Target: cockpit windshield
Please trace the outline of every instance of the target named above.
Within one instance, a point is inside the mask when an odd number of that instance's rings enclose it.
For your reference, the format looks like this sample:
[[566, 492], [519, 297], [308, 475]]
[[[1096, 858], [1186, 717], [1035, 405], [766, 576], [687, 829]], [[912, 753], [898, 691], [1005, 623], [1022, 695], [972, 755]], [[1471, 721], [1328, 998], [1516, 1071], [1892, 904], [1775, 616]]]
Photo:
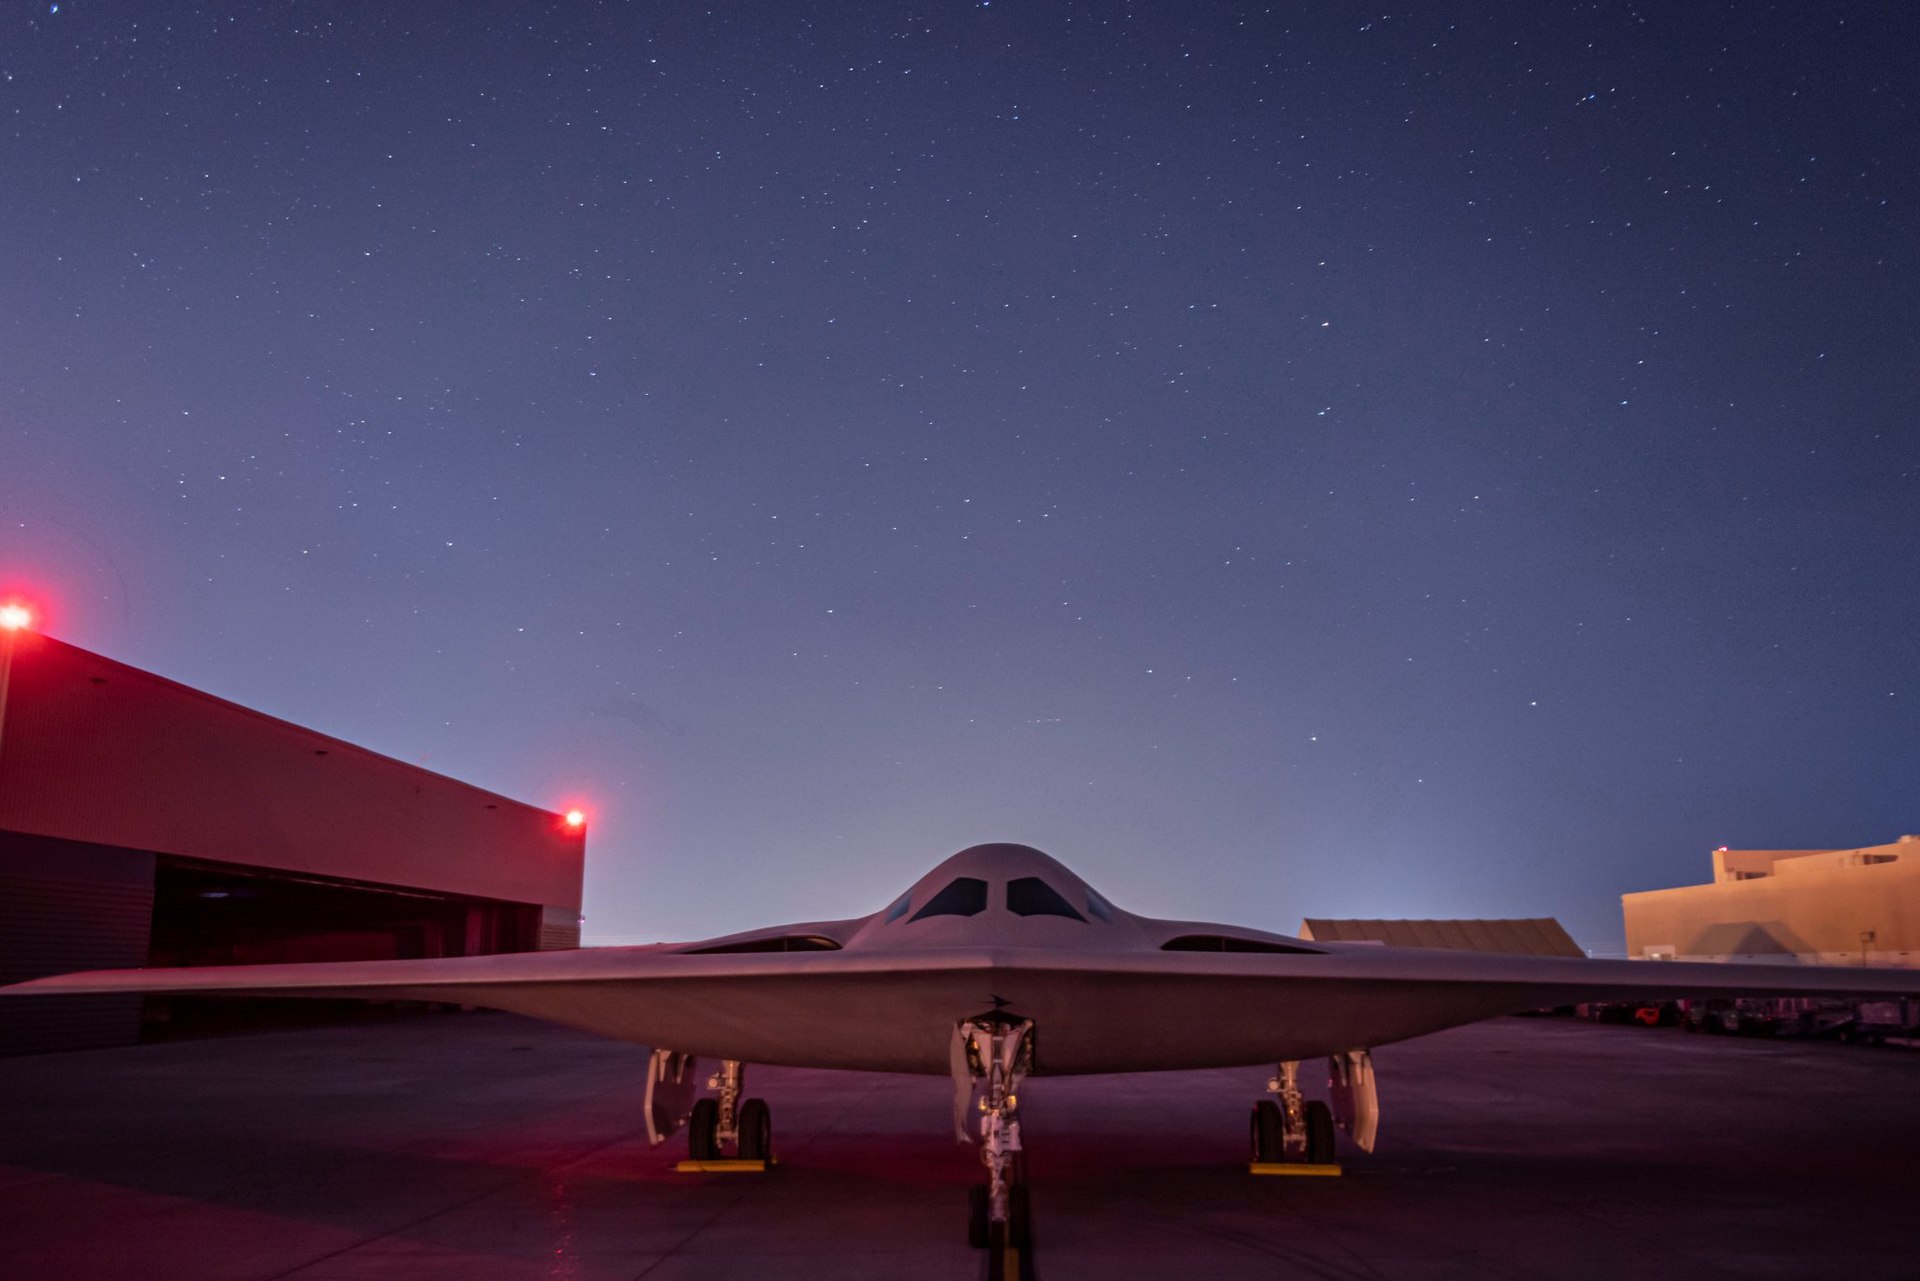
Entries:
[[978, 878], [960, 877], [951, 882], [932, 897], [909, 920], [918, 921], [924, 918], [943, 915], [972, 916], [985, 910], [987, 903], [987, 881]]
[[1023, 877], [1010, 880], [1007, 884], [1007, 908], [1016, 914], [1023, 916], [1047, 915], [1064, 917], [1084, 922], [1086, 918], [1077, 910], [1054, 888], [1038, 877]]

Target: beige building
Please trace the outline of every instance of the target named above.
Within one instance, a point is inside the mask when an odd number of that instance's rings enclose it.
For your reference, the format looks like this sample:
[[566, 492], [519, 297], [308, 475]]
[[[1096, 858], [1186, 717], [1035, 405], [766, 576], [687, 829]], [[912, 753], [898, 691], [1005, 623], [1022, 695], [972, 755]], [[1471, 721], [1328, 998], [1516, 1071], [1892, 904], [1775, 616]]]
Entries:
[[1716, 850], [1713, 854], [1714, 880], [1709, 884], [1623, 895], [1628, 953], [1632, 958], [1842, 964], [1920, 967], [1920, 836], [1908, 835], [1889, 845], [1839, 850]]
[[1353, 919], [1305, 918], [1298, 937], [1308, 940], [1344, 942], [1374, 942], [1397, 947], [1418, 947], [1528, 955], [1582, 957], [1586, 954], [1555, 918], [1504, 919]]

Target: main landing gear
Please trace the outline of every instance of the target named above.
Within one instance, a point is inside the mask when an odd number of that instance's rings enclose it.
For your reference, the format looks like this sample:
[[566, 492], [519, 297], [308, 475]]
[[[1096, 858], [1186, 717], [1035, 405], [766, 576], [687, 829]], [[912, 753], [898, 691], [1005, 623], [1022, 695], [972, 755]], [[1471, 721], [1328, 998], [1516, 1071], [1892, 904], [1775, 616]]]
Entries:
[[741, 1061], [723, 1060], [720, 1071], [708, 1077], [705, 1085], [718, 1095], [696, 1098], [700, 1081], [699, 1062], [694, 1056], [657, 1048], [650, 1059], [644, 1107], [649, 1143], [655, 1146], [685, 1126], [688, 1132], [688, 1159], [677, 1166], [680, 1171], [762, 1171], [774, 1164], [770, 1108], [762, 1099], [742, 1099], [745, 1067]]
[[[709, 1078], [707, 1085], [718, 1095], [702, 1097], [693, 1104], [687, 1123], [689, 1165], [728, 1161], [771, 1165], [774, 1159], [770, 1107], [758, 1097], [741, 1100], [744, 1084], [744, 1066], [740, 1061], [724, 1060], [720, 1071]], [[730, 1158], [725, 1151], [728, 1147], [734, 1148]]]
[[1254, 1105], [1250, 1124], [1252, 1160], [1256, 1165], [1296, 1163], [1314, 1166], [1332, 1166], [1335, 1154], [1335, 1127], [1331, 1108], [1322, 1100], [1306, 1100], [1298, 1086], [1298, 1061], [1281, 1062], [1277, 1075], [1268, 1082], [1268, 1091], [1278, 1096], [1278, 1101], [1263, 1098]]
[[1262, 1099], [1251, 1109], [1250, 1132], [1253, 1167], [1260, 1173], [1337, 1173], [1335, 1128], [1346, 1131], [1363, 1151], [1372, 1151], [1377, 1130], [1378, 1110], [1370, 1052], [1358, 1049], [1329, 1057], [1329, 1103], [1305, 1098], [1298, 1085], [1298, 1061], [1282, 1062], [1267, 1088], [1278, 1099]]
[[1031, 1276], [1031, 1214], [1018, 1117], [1017, 1086], [1033, 1065], [1033, 1021], [996, 1010], [959, 1023], [954, 1031], [951, 1058], [955, 1088], [955, 1119], [957, 1136], [968, 1141], [964, 1124], [966, 1105], [972, 1098], [975, 1080], [985, 1081], [978, 1103], [981, 1158], [987, 1172], [986, 1182], [969, 1190], [969, 1244], [988, 1250], [989, 1281]]

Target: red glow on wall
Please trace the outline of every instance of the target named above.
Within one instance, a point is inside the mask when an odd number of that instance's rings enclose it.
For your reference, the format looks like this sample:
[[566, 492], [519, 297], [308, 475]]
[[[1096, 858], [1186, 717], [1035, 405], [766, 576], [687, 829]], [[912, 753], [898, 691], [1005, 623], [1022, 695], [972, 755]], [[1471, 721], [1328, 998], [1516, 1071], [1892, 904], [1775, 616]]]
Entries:
[[[191, 851], [193, 858], [560, 909], [577, 906], [584, 839], [552, 809], [523, 803], [445, 778], [79, 649], [45, 634], [46, 607], [40, 595], [0, 591], [0, 602], [34, 600], [37, 629], [0, 633], [0, 663], [10, 654], [3, 721], [5, 786], [0, 786], [0, 829], [139, 850]], [[563, 796], [562, 810], [585, 799]]]

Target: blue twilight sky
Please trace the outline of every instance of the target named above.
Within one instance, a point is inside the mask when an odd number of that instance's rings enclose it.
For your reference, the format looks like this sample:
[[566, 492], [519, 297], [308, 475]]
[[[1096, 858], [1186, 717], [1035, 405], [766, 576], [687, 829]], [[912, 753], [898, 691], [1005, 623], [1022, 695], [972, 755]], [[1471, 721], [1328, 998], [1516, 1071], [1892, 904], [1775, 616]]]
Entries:
[[590, 809], [587, 938], [630, 942], [872, 910], [954, 848], [999, 838], [1041, 845], [1131, 909], [1292, 929], [1312, 915], [1558, 915], [1589, 946], [1619, 947], [1618, 893], [1703, 879], [1711, 846], [1856, 846], [1920, 829], [1920, 579], [1919, 171], [1920, 8], [1855, 3], [1421, 6], [1138, 4], [107, 3], [2, 1], [0, 19], [0, 581], [43, 602], [50, 632], [91, 649], [514, 797]]

